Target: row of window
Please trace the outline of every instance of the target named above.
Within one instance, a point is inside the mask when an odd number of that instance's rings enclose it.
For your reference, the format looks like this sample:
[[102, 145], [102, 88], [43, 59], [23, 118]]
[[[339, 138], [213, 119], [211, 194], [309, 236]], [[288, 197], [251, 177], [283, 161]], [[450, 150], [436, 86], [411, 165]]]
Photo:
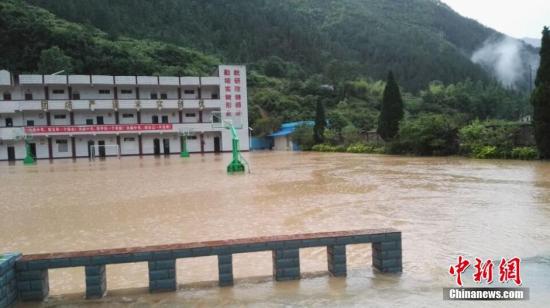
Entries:
[[[69, 143], [67, 139], [58, 139], [55, 141], [57, 146], [57, 151], [60, 153], [68, 153], [69, 151]], [[137, 138], [133, 137], [124, 137], [123, 140], [125, 142], [135, 142]], [[198, 136], [188, 136], [187, 139], [190, 140], [196, 140]]]
[[[8, 92], [3, 92], [3, 100], [9, 101], [12, 100], [12, 95]], [[103, 95], [112, 93], [110, 89], [98, 89], [98, 93]], [[60, 94], [64, 94], [66, 90], [60, 89], [55, 89], [51, 92], [56, 95]], [[80, 100], [80, 93], [76, 92], [72, 92], [72, 99], [76, 100]], [[25, 100], [33, 100], [33, 93], [25, 93]], [[120, 94], [132, 94], [134, 91], [127, 89], [122, 89]], [[184, 95], [195, 95], [195, 90], [184, 90]], [[159, 93], [150, 93], [150, 99], [159, 99]], [[160, 99], [168, 99], [168, 93], [160, 93]], [[219, 99], [219, 95], [216, 93], [211, 93], [211, 99]]]
[[[159, 119], [161, 124], [169, 123], [169, 116], [160, 116], [155, 115], [151, 117], [152, 121], [152, 124], [159, 124]], [[104, 125], [104, 116], [96, 116], [96, 125]], [[13, 127], [13, 118], [5, 118], [5, 127]], [[54, 119], [65, 119], [68, 117], [64, 114], [55, 114]], [[86, 125], [94, 125], [94, 119], [92, 118], [85, 119]], [[184, 117], [191, 118], [195, 118], [197, 113], [186, 113]], [[134, 114], [129, 113], [127, 114], [122, 114], [122, 118], [134, 118]], [[34, 120], [26, 120], [26, 126], [34, 126], [35, 124]]]

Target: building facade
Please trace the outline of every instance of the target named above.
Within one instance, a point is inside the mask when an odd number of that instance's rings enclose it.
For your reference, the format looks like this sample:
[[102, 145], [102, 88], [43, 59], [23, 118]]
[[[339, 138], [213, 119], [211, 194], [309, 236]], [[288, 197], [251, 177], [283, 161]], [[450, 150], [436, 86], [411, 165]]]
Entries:
[[88, 75], [26, 75], [12, 76], [8, 71], [0, 70], [0, 160], [19, 160], [25, 157], [25, 139], [29, 142], [31, 154], [38, 159], [75, 158], [95, 156], [176, 154], [181, 152], [185, 134], [188, 152], [202, 153], [231, 151], [232, 142], [230, 132], [220, 124], [229, 118], [238, 129], [241, 151], [249, 150], [246, 67], [237, 65], [220, 65], [215, 75], [206, 77], [128, 76]]

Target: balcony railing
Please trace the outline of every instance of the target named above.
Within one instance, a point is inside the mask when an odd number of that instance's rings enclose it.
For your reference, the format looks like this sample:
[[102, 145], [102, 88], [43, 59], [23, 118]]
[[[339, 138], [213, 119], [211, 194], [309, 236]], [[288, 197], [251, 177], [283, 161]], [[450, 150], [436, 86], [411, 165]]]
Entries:
[[121, 99], [117, 100], [113, 99], [67, 100], [61, 99], [59, 100], [38, 100], [4, 101], [0, 102], [0, 113], [12, 113], [20, 111], [33, 111], [65, 110], [69, 111], [88, 110], [94, 111], [95, 110], [153, 110], [151, 109], [161, 110], [165, 109], [172, 110], [195, 109], [218, 109], [222, 107], [220, 99], [180, 99]]

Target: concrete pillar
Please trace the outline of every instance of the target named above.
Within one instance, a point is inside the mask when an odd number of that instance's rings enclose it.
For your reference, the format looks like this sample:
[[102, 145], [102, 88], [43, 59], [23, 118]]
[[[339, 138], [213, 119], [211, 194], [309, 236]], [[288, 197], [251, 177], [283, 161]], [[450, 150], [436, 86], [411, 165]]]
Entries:
[[19, 297], [22, 301], [42, 301], [48, 296], [49, 292], [49, 286], [48, 269], [34, 270], [29, 269], [23, 270], [18, 269], [17, 274], [17, 286]]
[[86, 298], [91, 299], [97, 298], [101, 298], [105, 295], [106, 291], [106, 265], [91, 265], [89, 266], [85, 266], [86, 286]]
[[50, 160], [53, 159], [53, 149], [52, 138], [50, 137], [47, 138], [48, 142], [48, 157]]
[[17, 283], [16, 278], [15, 263], [21, 256], [21, 254], [15, 253], [13, 254], [4, 254], [3, 257], [0, 257], [0, 307], [15, 307], [15, 303], [17, 298]]
[[76, 159], [77, 155], [76, 157], [76, 142], [75, 137], [71, 137], [71, 150], [72, 158], [75, 159]]
[[219, 286], [223, 287], [224, 286], [229, 286], [233, 285], [233, 274], [232, 261], [232, 257], [231, 253], [226, 255], [218, 255], [218, 260], [219, 282]]
[[343, 277], [347, 275], [346, 256], [346, 245], [331, 245], [327, 247], [327, 255], [328, 269], [331, 274], [336, 277]]
[[300, 279], [300, 270], [299, 249], [279, 249], [273, 250], [272, 254], [273, 262], [273, 275], [276, 281], [295, 280]]
[[149, 292], [158, 292], [175, 291], [177, 287], [176, 270], [176, 259], [170, 260], [148, 261], [149, 271]]
[[139, 151], [139, 155], [142, 156], [143, 154], [143, 146], [142, 135], [138, 135], [138, 141]]
[[401, 237], [401, 233], [394, 233], [390, 234], [386, 234], [384, 241], [372, 243], [372, 260], [374, 268], [383, 273], [395, 273], [402, 272], [402, 254]]

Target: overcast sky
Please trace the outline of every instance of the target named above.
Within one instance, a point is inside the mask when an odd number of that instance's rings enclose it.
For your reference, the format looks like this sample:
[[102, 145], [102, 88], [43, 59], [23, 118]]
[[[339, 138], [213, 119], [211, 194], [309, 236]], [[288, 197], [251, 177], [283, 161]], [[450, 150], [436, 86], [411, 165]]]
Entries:
[[550, 0], [442, 0], [463, 16], [470, 17], [491, 28], [517, 38], [527, 37], [534, 38], [540, 38], [543, 26], [546, 25], [550, 26]]

